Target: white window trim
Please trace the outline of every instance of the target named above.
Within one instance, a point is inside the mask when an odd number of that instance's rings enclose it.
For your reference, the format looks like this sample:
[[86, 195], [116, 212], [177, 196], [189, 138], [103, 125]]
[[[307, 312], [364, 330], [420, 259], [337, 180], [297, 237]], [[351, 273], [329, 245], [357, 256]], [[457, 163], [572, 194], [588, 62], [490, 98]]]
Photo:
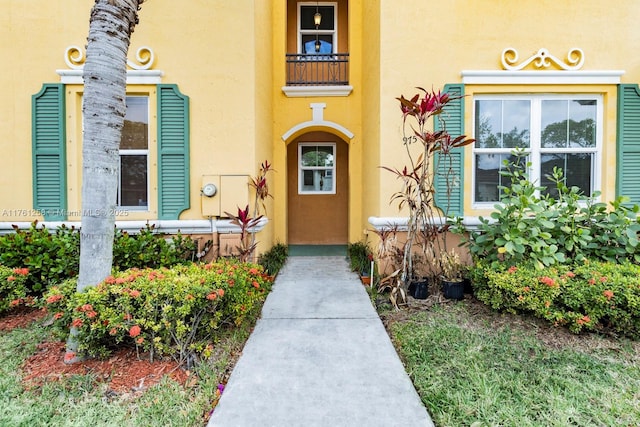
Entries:
[[467, 85], [474, 84], [526, 85], [536, 85], [540, 84], [549, 85], [607, 84], [620, 84], [624, 70], [616, 70], [569, 71], [561, 70], [515, 71], [497, 70], [463, 70], [461, 74], [463, 83]]
[[[146, 212], [150, 211], [150, 194], [151, 196], [150, 179], [151, 174], [150, 165], [150, 150], [149, 146], [151, 142], [151, 137], [150, 133], [147, 136], [147, 149], [119, 149], [119, 157], [133, 155], [146, 155], [146, 165], [147, 175], [146, 190], [147, 202], [146, 206], [127, 206], [119, 204], [122, 194], [122, 188], [121, 183], [122, 175], [119, 166], [118, 175], [118, 199], [116, 202], [118, 209], [125, 211]], [[126, 97], [142, 97], [147, 99], [147, 122], [150, 123], [151, 117], [150, 97], [149, 94], [141, 95], [128, 95], [127, 93]], [[150, 127], [151, 126], [147, 126], [147, 131], [150, 132]], [[121, 163], [119, 158], [119, 165]]]
[[[306, 142], [298, 144], [298, 195], [336, 195], [337, 165], [336, 143], [322, 142]], [[333, 166], [330, 168], [328, 167], [302, 167], [302, 147], [306, 146], [327, 146], [332, 147], [333, 153]], [[331, 191], [309, 191], [303, 190], [303, 170], [327, 170], [331, 169], [333, 177], [332, 182], [332, 187]]]
[[[603, 98], [601, 94], [588, 93], [554, 94], [547, 93], [529, 94], [506, 93], [493, 95], [475, 94], [473, 98], [473, 121], [472, 128], [475, 133], [476, 125], [476, 115], [475, 111], [476, 105], [475, 100], [521, 100], [526, 99], [532, 101], [530, 131], [530, 147], [524, 150], [528, 153], [528, 161], [532, 162], [532, 167], [527, 170], [530, 180], [535, 183], [540, 183], [540, 157], [541, 151], [548, 152], [569, 152], [568, 149], [541, 149], [539, 137], [541, 133], [539, 126], [541, 122], [541, 110], [540, 105], [543, 100], [558, 99], [562, 100], [581, 99], [587, 98], [596, 100], [596, 146], [592, 148], [574, 148], [570, 150], [571, 153], [585, 152], [594, 154], [591, 174], [592, 178], [592, 194], [601, 191], [601, 176], [604, 169], [602, 164], [604, 115], [603, 108]], [[474, 144], [472, 151], [471, 186], [472, 209], [492, 209], [498, 201], [480, 202], [475, 202], [476, 192], [476, 154], [509, 154], [513, 149], [477, 149]]]
[[[127, 70], [126, 79], [126, 85], [143, 84], [153, 84], [153, 85], [162, 83], [163, 72], [159, 70]], [[64, 84], [84, 84], [83, 74], [83, 70], [68, 70], [60, 69], [55, 71], [60, 77], [60, 82]]]
[[[305, 54], [302, 50], [302, 34], [315, 34], [332, 35], [333, 40], [332, 47], [332, 53], [338, 53], [338, 2], [299, 2], [297, 9], [297, 46], [296, 50], [301, 54]], [[334, 9], [334, 30], [303, 30], [301, 27], [301, 10], [302, 6], [308, 6], [312, 7], [321, 6], [332, 6]]]

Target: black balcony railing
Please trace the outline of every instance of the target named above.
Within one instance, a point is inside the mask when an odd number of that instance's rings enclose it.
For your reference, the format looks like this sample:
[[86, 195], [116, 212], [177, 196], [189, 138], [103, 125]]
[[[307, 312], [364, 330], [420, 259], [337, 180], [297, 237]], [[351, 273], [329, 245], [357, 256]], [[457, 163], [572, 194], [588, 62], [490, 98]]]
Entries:
[[339, 53], [335, 54], [286, 54], [287, 73], [286, 78], [286, 82], [287, 86], [316, 86], [339, 85], [348, 85], [348, 53]]

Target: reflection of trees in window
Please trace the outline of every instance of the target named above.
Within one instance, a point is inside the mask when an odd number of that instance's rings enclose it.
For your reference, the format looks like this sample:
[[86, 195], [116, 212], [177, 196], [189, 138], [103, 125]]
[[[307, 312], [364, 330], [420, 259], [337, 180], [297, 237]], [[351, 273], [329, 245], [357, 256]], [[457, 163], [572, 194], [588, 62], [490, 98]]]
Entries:
[[480, 118], [477, 130], [477, 138], [476, 148], [527, 148], [529, 145], [529, 130], [527, 129], [520, 130], [516, 127], [506, 133], [498, 132], [493, 133], [490, 126], [488, 118]]
[[594, 119], [586, 119], [579, 121], [569, 119], [557, 122], [547, 125], [542, 132], [542, 146], [546, 148], [585, 147], [595, 147], [595, 139], [596, 125]]
[[302, 162], [303, 166], [333, 166], [333, 155], [331, 147], [304, 147], [303, 150]]
[[125, 119], [120, 144], [120, 149], [147, 149], [148, 124], [147, 123], [128, 120]]
[[331, 144], [321, 144], [317, 145], [303, 142], [304, 146], [301, 143], [299, 152], [300, 162], [299, 178], [300, 182], [299, 193], [330, 193], [335, 192], [334, 169], [335, 145]]
[[501, 148], [500, 141], [497, 134], [493, 134], [491, 131], [491, 128], [488, 117], [479, 117], [476, 127], [476, 148]]
[[520, 148], [531, 154], [531, 175], [541, 186], [547, 187], [546, 194], [556, 196], [555, 183], [549, 178], [555, 166], [563, 171], [566, 186], [577, 187], [587, 195], [591, 195], [594, 190], [594, 177], [598, 174], [597, 153], [597, 142], [599, 130], [599, 100], [592, 98], [570, 98], [559, 96], [532, 96], [528, 99], [521, 99], [519, 95], [512, 99], [497, 99], [493, 96], [475, 100], [475, 130], [476, 142], [474, 150], [475, 201], [482, 202], [497, 201], [500, 192], [497, 187], [504, 186], [500, 172], [502, 168], [501, 161], [507, 158], [512, 149]]

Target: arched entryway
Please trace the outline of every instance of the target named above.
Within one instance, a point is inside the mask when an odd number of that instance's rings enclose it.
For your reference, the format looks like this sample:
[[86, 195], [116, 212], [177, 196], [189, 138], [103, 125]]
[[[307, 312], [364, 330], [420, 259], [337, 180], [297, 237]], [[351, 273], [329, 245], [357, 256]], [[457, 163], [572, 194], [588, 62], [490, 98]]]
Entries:
[[349, 185], [349, 145], [339, 137], [328, 132], [314, 131], [302, 135], [290, 142], [287, 147], [287, 192], [288, 242], [292, 245], [345, 245], [348, 241]]

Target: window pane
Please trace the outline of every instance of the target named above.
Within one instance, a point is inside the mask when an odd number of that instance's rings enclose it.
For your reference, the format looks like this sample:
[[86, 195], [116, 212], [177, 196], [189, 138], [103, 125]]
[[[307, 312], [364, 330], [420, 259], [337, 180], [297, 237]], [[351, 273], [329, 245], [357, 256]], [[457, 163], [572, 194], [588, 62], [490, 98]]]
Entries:
[[567, 121], [568, 109], [568, 100], [543, 100], [541, 104], [541, 130], [542, 128], [541, 145], [544, 148], [560, 148], [567, 147], [568, 135]]
[[148, 97], [127, 97], [126, 100], [127, 107], [120, 145], [120, 149], [148, 149]]
[[333, 146], [302, 146], [302, 154], [301, 165], [304, 167], [324, 167], [333, 166]]
[[569, 147], [596, 147], [596, 100], [571, 100], [569, 107]]
[[[334, 21], [334, 10], [333, 6], [318, 6], [317, 9], [321, 16], [321, 21], [318, 30], [335, 30]], [[300, 24], [302, 30], [311, 30], [316, 29], [314, 21], [314, 16], [316, 12], [316, 6], [301, 6], [301, 11]]]
[[302, 52], [309, 54], [314, 53], [320, 53], [322, 54], [333, 53], [333, 35], [317, 35], [308, 34], [302, 36], [302, 41], [303, 47]]
[[305, 192], [324, 192], [322, 191], [333, 192], [333, 170], [319, 170], [303, 170], [303, 180], [302, 191]]
[[595, 147], [596, 141], [595, 123], [596, 123], [596, 100], [544, 100], [542, 103], [542, 131], [541, 144], [543, 148], [590, 147]]
[[316, 151], [318, 147], [312, 146], [304, 146], [301, 148], [302, 152], [301, 165], [304, 167], [308, 167], [319, 166], [318, 162], [319, 162], [318, 156]]
[[553, 172], [554, 166], [563, 170], [566, 181], [566, 185], [570, 188], [574, 186], [578, 187], [587, 196], [591, 196], [592, 192], [592, 174], [593, 154], [585, 153], [576, 153], [572, 154], [566, 153], [555, 153], [551, 154], [545, 154], [541, 155], [541, 185], [547, 188], [546, 193], [557, 198], [558, 192], [554, 184], [549, 178]]
[[502, 103], [498, 100], [476, 100], [475, 116], [475, 126], [476, 148], [497, 148], [501, 147], [501, 141], [500, 137], [501, 129], [501, 109]]
[[[507, 179], [499, 173], [506, 168], [503, 163], [506, 158], [513, 165], [518, 158], [509, 154], [478, 154], [475, 159], [475, 202], [498, 202], [500, 199], [500, 187], [512, 185]], [[526, 159], [521, 159], [521, 166], [524, 166]]]
[[120, 189], [119, 193], [120, 197], [120, 206], [129, 207], [148, 207], [147, 194], [147, 155], [120, 155]]
[[531, 112], [530, 101], [526, 100], [515, 100], [511, 101], [503, 101], [503, 126], [502, 130], [503, 148], [524, 148], [529, 147], [530, 131], [530, 118]]
[[526, 100], [476, 100], [476, 127], [475, 131], [476, 139], [476, 148], [525, 148], [530, 146], [530, 114], [531, 110], [530, 101]]

